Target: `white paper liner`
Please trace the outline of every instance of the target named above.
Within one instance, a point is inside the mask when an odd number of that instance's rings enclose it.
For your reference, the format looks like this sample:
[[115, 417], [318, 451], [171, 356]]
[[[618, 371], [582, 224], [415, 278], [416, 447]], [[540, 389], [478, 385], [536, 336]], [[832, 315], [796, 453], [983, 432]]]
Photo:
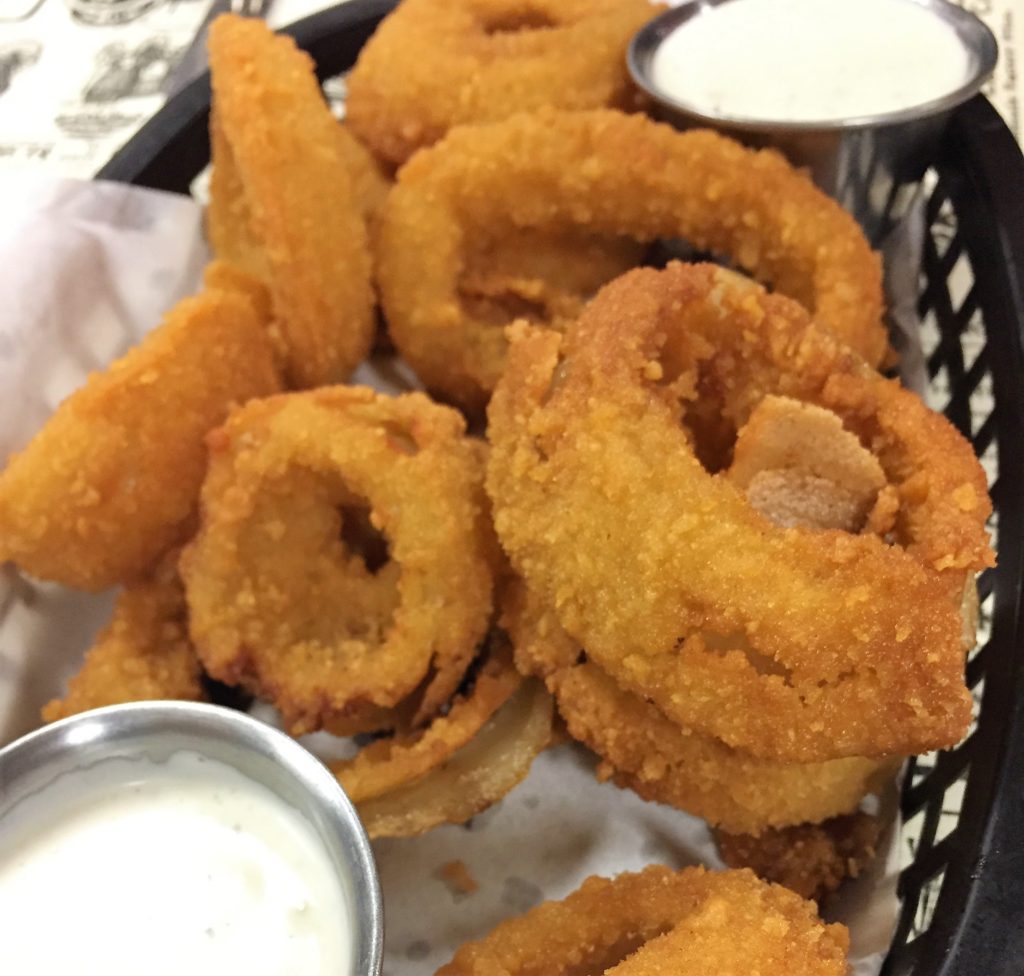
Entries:
[[[186, 198], [129, 187], [67, 181], [4, 186], [0, 206], [17, 207], [18, 218], [0, 228], [0, 267], [11, 302], [0, 313], [0, 457], [26, 443], [64, 395], [150, 330], [177, 299], [196, 290], [205, 256], [199, 208]], [[374, 843], [386, 909], [385, 976], [425, 976], [447, 961], [462, 942], [483, 936], [501, 920], [521, 913], [543, 900], [564, 897], [591, 874], [610, 875], [656, 862], [676, 867], [700, 863], [721, 868], [705, 822], [666, 806], [645, 802], [631, 792], [595, 781], [592, 758], [579, 746], [565, 744], [540, 756], [527, 779], [498, 805], [464, 826], [444, 826], [422, 837]], [[0, 580], [0, 745], [37, 726], [40, 706], [62, 692], [94, 635], [109, 615], [113, 595], [89, 596], [25, 580], [7, 566]], [[898, 831], [895, 792], [883, 801], [890, 825], [880, 858], [825, 913], [850, 925], [855, 976], [875, 976], [886, 952], [897, 917]], [[461, 859], [480, 886], [474, 894], [457, 895], [437, 876], [442, 864]], [[403, 380], [363, 366], [355, 380], [394, 390]]]

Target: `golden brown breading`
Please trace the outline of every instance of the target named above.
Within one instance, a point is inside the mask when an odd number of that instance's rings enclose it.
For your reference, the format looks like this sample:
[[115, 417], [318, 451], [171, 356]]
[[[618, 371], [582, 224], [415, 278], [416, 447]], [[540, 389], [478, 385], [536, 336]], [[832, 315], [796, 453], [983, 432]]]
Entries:
[[378, 217], [392, 185], [392, 181], [367, 147], [354, 136], [349, 125], [342, 123], [337, 126], [336, 134], [338, 150], [349, 172], [352, 182], [355, 199], [368, 227], [371, 228]]
[[503, 327], [518, 319], [562, 330], [579, 314], [586, 302], [607, 282], [641, 263], [647, 248], [629, 238], [602, 238], [578, 229], [548, 232], [524, 228], [489, 225], [469, 232], [463, 242], [463, 266], [458, 285], [458, 300], [466, 315], [480, 323], [487, 323], [487, 328], [500, 339]]
[[509, 0], [406, 0], [380, 24], [362, 51], [348, 79], [347, 116], [354, 131], [384, 160], [401, 165], [416, 150], [435, 142], [453, 125], [497, 121], [517, 112], [548, 106], [575, 109], [630, 105], [635, 95], [625, 64], [626, 47], [633, 33], [658, 12], [649, 0], [532, 0], [528, 8]]
[[827, 820], [819, 824], [807, 824], [766, 831], [757, 837], [716, 831], [715, 836], [722, 859], [732, 868], [749, 868], [765, 880], [782, 885], [805, 898], [819, 901], [832, 892], [847, 878], [856, 878], [875, 857], [880, 830], [878, 818], [859, 812]]
[[600, 778], [607, 778], [649, 800], [669, 804], [736, 833], [757, 834], [769, 827], [818, 820], [854, 809], [865, 795], [876, 792], [894, 773], [901, 760], [873, 760], [856, 757], [799, 765], [778, 763], [746, 755], [713, 738], [680, 727], [642, 697], [622, 689], [592, 661], [586, 660], [579, 645], [561, 628], [554, 614], [540, 603], [520, 582], [507, 588], [503, 619], [515, 646], [515, 660], [521, 671], [544, 679], [572, 736], [601, 756]]
[[[813, 764], [787, 765], [742, 754], [716, 739], [675, 725], [650, 702], [617, 686], [562, 629], [555, 614], [518, 580], [505, 588], [503, 621], [513, 638], [520, 670], [544, 678], [572, 735], [603, 758], [598, 773], [650, 800], [668, 803], [732, 831], [759, 834], [768, 827], [814, 821], [853, 810], [866, 794], [876, 792], [895, 772], [901, 760], [873, 760], [854, 757]], [[838, 417], [822, 408], [786, 398], [768, 396], [756, 407], [740, 432], [727, 478], [744, 488], [753, 506], [776, 523], [858, 532], [886, 482], [880, 464], [841, 423]], [[785, 475], [784, 491], [765, 491], [764, 475]]]
[[297, 734], [399, 704], [429, 676], [418, 705], [421, 718], [431, 715], [454, 693], [489, 626], [496, 553], [483, 486], [483, 445], [466, 437], [463, 418], [417, 393], [391, 398], [365, 388], [341, 386], [253, 401], [210, 435], [210, 464], [202, 492], [201, 529], [182, 557], [192, 636], [207, 672], [228, 684], [242, 683], [280, 708], [286, 725]]
[[51, 722], [94, 708], [134, 701], [175, 699], [197, 701], [205, 698], [201, 667], [187, 634], [185, 599], [176, 567], [176, 552], [164, 559], [151, 576], [130, 585], [119, 596], [112, 619], [87, 654], [82, 669], [71, 679], [66, 697], [48, 702], [42, 713], [44, 721]]
[[685, 238], [699, 248], [727, 255], [740, 267], [811, 309], [818, 321], [876, 364], [888, 345], [883, 324], [881, 266], [853, 218], [774, 151], [753, 151], [711, 131], [680, 132], [643, 116], [610, 111], [564, 112], [550, 110], [516, 116], [494, 124], [460, 127], [404, 165], [384, 208], [377, 245], [378, 282], [390, 332], [398, 348], [427, 386], [465, 406], [483, 405], [502, 372], [508, 344], [504, 334], [459, 301], [460, 284], [474, 241], [486, 228], [529, 230], [546, 235], [574, 233], [616, 240], [626, 237], [648, 242], [661, 238]]
[[278, 391], [280, 382], [266, 323], [243, 293], [215, 287], [179, 303], [141, 343], [66, 399], [26, 448], [12, 458], [0, 477], [0, 559], [10, 558], [31, 575], [87, 590], [100, 590], [145, 574], [163, 553], [184, 540], [194, 514], [206, 463], [205, 434], [225, 419], [231, 405]]
[[210, 26], [209, 43], [213, 105], [211, 136], [213, 162], [207, 228], [215, 254], [263, 280], [271, 294], [287, 380], [294, 387], [316, 386], [345, 379], [368, 354], [375, 326], [370, 254], [363, 212], [368, 204], [357, 195], [368, 190], [365, 179], [356, 184], [346, 162], [351, 150], [324, 100], [310, 58], [288, 38], [274, 35], [263, 22], [224, 14]]
[[[515, 326], [510, 360], [489, 411], [492, 448], [488, 479], [498, 535], [514, 566], [598, 665], [622, 687], [650, 699], [672, 721], [765, 759], [811, 763], [846, 756], [908, 753], [957, 741], [969, 722], [970, 699], [963, 682], [960, 614], [943, 573], [952, 566], [962, 591], [964, 572], [992, 562], [984, 520], [990, 510], [983, 473], [969, 445], [945, 419], [928, 411], [917, 397], [874, 373], [856, 355], [813, 326], [797, 304], [714, 267], [673, 265], [664, 271], [632, 271], [601, 291], [566, 336]], [[793, 397], [830, 409], [874, 451], [900, 499], [891, 546], [873, 535], [777, 528], [753, 509], [736, 486], [705, 471], [685, 431], [694, 405], [739, 427], [768, 392]]]
[[842, 976], [847, 972], [848, 933], [844, 925], [824, 925], [812, 904], [786, 889], [760, 881], [749, 871], [709, 872], [697, 866], [676, 872], [654, 865], [641, 872], [609, 879], [592, 877], [564, 900], [547, 902], [520, 917], [504, 921], [488, 935], [459, 949], [450, 963], [438, 970], [436, 976], [576, 976], [595, 973], [661, 976], [748, 976], [752, 973], [795, 976]]

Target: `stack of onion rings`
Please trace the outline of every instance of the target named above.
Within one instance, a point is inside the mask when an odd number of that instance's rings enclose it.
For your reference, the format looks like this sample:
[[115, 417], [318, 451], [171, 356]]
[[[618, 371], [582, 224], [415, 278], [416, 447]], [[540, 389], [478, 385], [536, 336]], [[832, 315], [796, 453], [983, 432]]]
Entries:
[[[970, 721], [970, 698], [963, 684], [960, 612], [950, 590], [963, 591], [970, 573], [990, 563], [984, 476], [966, 440], [910, 393], [879, 376], [830, 334], [815, 328], [798, 305], [718, 268], [676, 265], [663, 272], [633, 271], [603, 290], [566, 336], [517, 327], [508, 368], [490, 406], [491, 461], [488, 480], [498, 533], [516, 568], [588, 654], [620, 687], [646, 697], [679, 726], [717, 738], [758, 758], [807, 763], [842, 757], [903, 754], [955, 743]], [[707, 472], [694, 455], [691, 405], [739, 427], [769, 392], [817, 404], [834, 412], [874, 452], [899, 499], [889, 546], [875, 536], [777, 528], [753, 509], [734, 485]]]
[[[650, 703], [616, 685], [562, 629], [555, 614], [518, 581], [507, 589], [503, 621], [514, 642], [518, 667], [545, 680], [572, 735], [603, 758], [599, 773], [649, 799], [678, 806], [728, 831], [729, 850], [750, 853], [749, 865], [763, 870], [787, 833], [774, 830], [775, 841], [759, 847], [754, 836], [771, 829], [805, 824], [797, 830], [810, 831], [810, 823], [855, 810], [865, 795], [878, 792], [901, 761], [849, 758], [804, 765], [785, 764], [744, 755], [713, 738], [677, 726]], [[887, 486], [880, 464], [831, 412], [812, 405], [769, 395], [755, 408], [748, 423], [740, 430], [727, 477], [744, 489], [751, 504], [776, 523], [859, 532]], [[803, 843], [799, 865], [803, 876], [838, 879], [840, 859], [832, 857], [818, 866], [809, 861], [824, 845]], [[785, 878], [796, 874], [794, 864], [779, 864]], [[731, 866], [747, 866], [747, 862], [731, 861]]]
[[[357, 736], [355, 757], [330, 763], [373, 837], [414, 836], [445, 822], [462, 823], [512, 790], [552, 740], [556, 704], [572, 735], [600, 754], [599, 777], [703, 816], [717, 829], [723, 858], [820, 896], [871, 857], [878, 824], [853, 811], [907, 753], [954, 742], [970, 715], [960, 667], [976, 621], [975, 573], [993, 561], [983, 526], [990, 511], [984, 478], [967, 445], [943, 420], [873, 370], [886, 354], [879, 265], [853, 220], [775, 153], [751, 151], [710, 132], [676, 132], [641, 115], [621, 57], [630, 34], [654, 12], [645, 0], [406, 0], [367, 46], [350, 80], [349, 124], [338, 124], [324, 103], [310, 60], [260, 23], [225, 16], [211, 30], [213, 168], [207, 230], [218, 259], [206, 271], [203, 295], [181, 305], [141, 347], [78, 392], [0, 477], [0, 553], [39, 575], [89, 588], [125, 583], [112, 620], [47, 720], [118, 700], [220, 696], [209, 675], [272, 703], [289, 731]], [[845, 932], [822, 927], [809, 906], [744, 874], [653, 870], [607, 882], [600, 879], [461, 950], [443, 974], [735, 972], [840, 973]], [[397, 345], [431, 390], [460, 405], [475, 423], [489, 398], [492, 447], [466, 435], [466, 419], [418, 394], [393, 397], [336, 386], [369, 354], [377, 286]], [[700, 266], [620, 275], [681, 239], [773, 285], [775, 297], [734, 273]], [[493, 522], [519, 578], [505, 564]]]

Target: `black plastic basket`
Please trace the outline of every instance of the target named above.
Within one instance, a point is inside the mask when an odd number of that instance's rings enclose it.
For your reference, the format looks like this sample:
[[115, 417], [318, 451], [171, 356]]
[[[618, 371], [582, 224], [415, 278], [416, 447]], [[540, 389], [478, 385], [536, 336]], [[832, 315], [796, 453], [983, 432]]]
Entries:
[[[978, 703], [978, 718], [966, 740], [956, 749], [912, 761], [902, 797], [903, 819], [915, 827], [913, 856], [901, 874], [902, 913], [884, 970], [885, 976], [1009, 976], [1024, 969], [1024, 791], [1024, 643], [1021, 638], [1024, 430], [1024, 160], [1011, 133], [988, 102], [980, 95], [955, 113], [933, 165], [935, 179], [926, 206], [927, 230], [919, 278], [919, 311], [931, 334], [926, 349], [935, 402], [972, 442], [993, 473], [991, 488], [999, 565], [979, 578], [985, 639], [969, 658], [966, 676]], [[98, 177], [184, 193], [209, 160], [207, 125], [210, 95], [208, 78], [203, 76], [176, 96], [99, 172]], [[347, 71], [381, 18], [394, 6], [393, 0], [352, 0], [345, 4], [302, 21], [286, 31], [313, 56], [323, 80]]]

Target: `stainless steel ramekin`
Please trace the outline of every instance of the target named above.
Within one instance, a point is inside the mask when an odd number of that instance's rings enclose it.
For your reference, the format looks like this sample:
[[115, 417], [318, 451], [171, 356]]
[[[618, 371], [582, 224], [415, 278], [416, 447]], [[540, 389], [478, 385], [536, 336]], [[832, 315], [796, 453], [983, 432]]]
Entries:
[[657, 87], [651, 69], [655, 52], [668, 35], [694, 17], [729, 0], [692, 0], [653, 19], [634, 36], [628, 52], [628, 66], [636, 83], [654, 100], [660, 118], [682, 128], [709, 126], [752, 146], [778, 148], [796, 165], [807, 168], [818, 185], [836, 199], [858, 219], [870, 239], [875, 243], [905, 210], [932, 159], [951, 110], [978, 92], [994, 71], [998, 55], [997, 42], [985, 23], [948, 0], [911, 0], [945, 21], [957, 33], [969, 57], [969, 76], [957, 90], [924, 104], [882, 114], [817, 122], [764, 121], [723, 114], [711, 115]]
[[315, 829], [342, 885], [351, 913], [353, 976], [378, 976], [382, 964], [383, 912], [378, 878], [370, 846], [356, 811], [331, 773], [303, 747], [282, 733], [242, 713], [217, 706], [184, 702], [138, 702], [85, 712], [35, 731], [0, 750], [0, 821], [20, 801], [46, 788], [61, 776], [109, 759], [147, 759], [158, 763], [181, 751], [194, 752], [228, 765], [267, 788], [300, 813]]

